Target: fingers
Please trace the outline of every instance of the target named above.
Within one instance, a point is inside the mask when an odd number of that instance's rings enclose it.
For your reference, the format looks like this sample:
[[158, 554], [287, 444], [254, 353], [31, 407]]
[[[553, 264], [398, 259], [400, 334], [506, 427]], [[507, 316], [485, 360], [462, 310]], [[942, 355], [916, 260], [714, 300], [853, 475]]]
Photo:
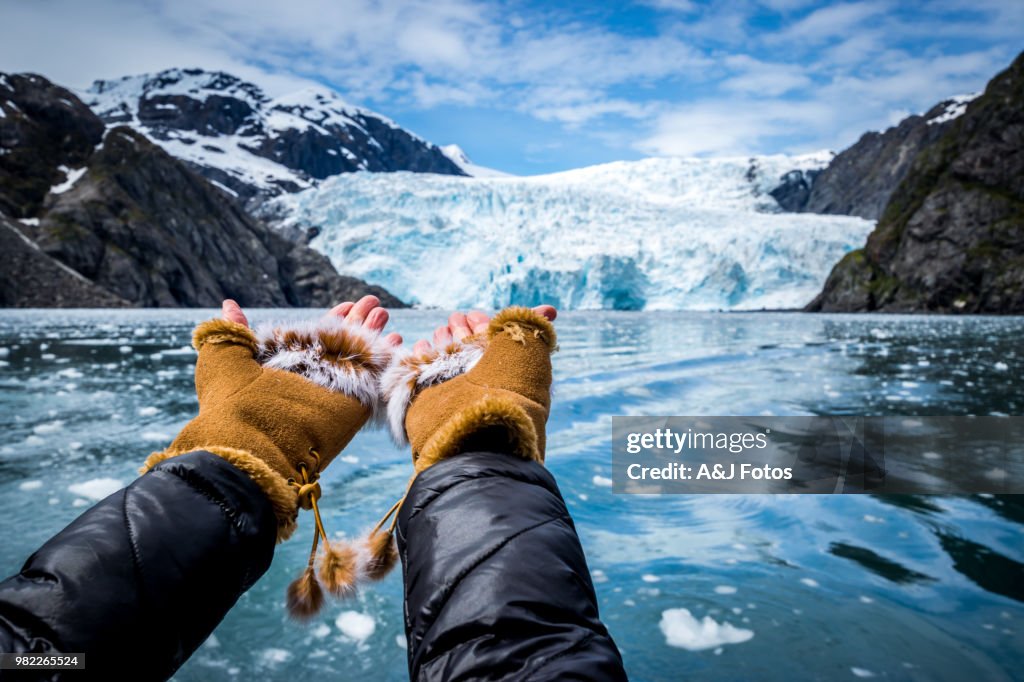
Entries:
[[472, 334], [482, 334], [486, 332], [491, 318], [485, 313], [478, 311], [471, 311], [466, 317]]
[[433, 341], [435, 348], [442, 349], [453, 341], [448, 325], [443, 325], [436, 328], [433, 335]]
[[402, 345], [403, 339], [401, 335], [397, 333], [390, 333], [384, 337], [386, 343], [396, 347]]
[[372, 309], [366, 317], [364, 324], [365, 327], [374, 331], [381, 331], [387, 323], [389, 316], [388, 311], [383, 308], [377, 307]]
[[222, 304], [222, 318], [229, 321], [248, 326], [248, 320], [237, 302], [232, 299], [225, 299]]
[[455, 312], [450, 315], [448, 323], [448, 330], [455, 341], [460, 342], [472, 334], [467, 320], [467, 316], [460, 312]]
[[554, 321], [557, 316], [557, 311], [552, 305], [538, 305], [532, 309], [550, 321]]
[[354, 302], [344, 302], [337, 305], [328, 312], [327, 315], [331, 315], [339, 317], [343, 319], [347, 316], [354, 306]]
[[380, 302], [376, 296], [368, 295], [356, 302], [347, 314], [345, 318], [346, 322], [353, 324], [362, 324], [367, 318], [371, 311], [378, 307]]
[[431, 344], [426, 340], [418, 340], [413, 347], [413, 355], [417, 357], [421, 357], [429, 355], [432, 350]]

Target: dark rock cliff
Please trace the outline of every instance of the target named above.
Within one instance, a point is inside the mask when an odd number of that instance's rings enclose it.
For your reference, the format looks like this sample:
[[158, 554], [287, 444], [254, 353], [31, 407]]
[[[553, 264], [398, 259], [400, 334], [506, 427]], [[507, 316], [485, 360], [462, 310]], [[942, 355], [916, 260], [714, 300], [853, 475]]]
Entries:
[[245, 213], [238, 203], [133, 129], [118, 126], [104, 134], [104, 124], [71, 93], [38, 76], [0, 75], [0, 210], [5, 218], [0, 237], [11, 247], [0, 252], [4, 271], [0, 300], [5, 305], [78, 305], [215, 306], [228, 296], [247, 306], [325, 306], [373, 292], [391, 307], [402, 304], [385, 291], [354, 278], [339, 276], [325, 257], [306, 246], [293, 243]]
[[920, 151], [942, 136], [955, 119], [949, 114], [965, 105], [960, 100], [944, 100], [922, 115], [911, 115], [886, 131], [865, 133], [855, 144], [835, 156], [824, 170], [810, 174], [795, 171], [783, 177], [779, 186], [771, 193], [786, 211], [858, 216], [870, 220], [879, 219], [892, 193], [907, 174]]
[[982, 313], [1024, 313], [1024, 52], [1011, 66], [991, 80], [982, 96], [969, 103], [964, 114], [946, 124], [942, 134], [920, 150], [906, 176], [892, 194], [878, 223], [863, 249], [852, 252], [835, 266], [822, 292], [807, 308], [812, 311], [912, 311]]

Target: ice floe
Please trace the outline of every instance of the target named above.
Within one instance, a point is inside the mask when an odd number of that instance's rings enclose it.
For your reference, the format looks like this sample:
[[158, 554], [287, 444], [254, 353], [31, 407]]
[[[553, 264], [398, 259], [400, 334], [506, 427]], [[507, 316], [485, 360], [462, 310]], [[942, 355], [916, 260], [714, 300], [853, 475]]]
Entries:
[[719, 623], [709, 616], [699, 620], [692, 615], [687, 608], [676, 608], [663, 611], [659, 626], [669, 646], [695, 651], [714, 648], [726, 644], [735, 644], [748, 641], [755, 635], [753, 630], [738, 628], [727, 622]]

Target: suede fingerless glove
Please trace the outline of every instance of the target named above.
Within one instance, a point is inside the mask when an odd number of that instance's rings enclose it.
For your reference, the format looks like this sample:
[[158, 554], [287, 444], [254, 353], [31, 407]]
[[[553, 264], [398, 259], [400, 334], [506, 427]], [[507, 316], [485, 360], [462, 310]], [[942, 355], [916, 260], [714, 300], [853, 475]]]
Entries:
[[512, 307], [504, 310], [492, 319], [486, 332], [427, 356], [404, 358], [395, 362], [383, 375], [382, 386], [392, 435], [398, 443], [410, 443], [415, 468], [418, 472], [445, 458], [470, 450], [485, 450], [503, 452], [540, 462], [544, 461], [546, 424], [549, 412], [552, 375], [550, 355], [556, 349], [556, 333], [550, 321], [528, 307]]
[[[311, 572], [319, 537], [325, 549], [320, 572], [322, 581], [334, 592], [345, 592], [354, 582], [355, 551], [345, 547], [332, 552], [320, 518], [317, 501], [320, 495], [319, 475], [379, 408], [379, 377], [391, 359], [392, 349], [376, 332], [327, 316], [317, 323], [267, 327], [255, 333], [244, 325], [216, 318], [196, 326], [192, 343], [198, 354], [195, 377], [200, 413], [185, 426], [166, 450], [150, 454], [140, 472], [144, 473], [163, 460], [200, 449], [222, 457], [247, 474], [267, 495], [277, 516], [277, 540], [282, 541], [295, 531], [298, 508], [314, 509], [317, 526], [309, 568], [303, 576], [307, 583], [317, 583]], [[307, 615], [317, 609], [323, 597], [293, 598], [292, 589], [289, 594], [289, 604], [296, 615]], [[319, 590], [319, 585], [303, 584], [307, 592]]]

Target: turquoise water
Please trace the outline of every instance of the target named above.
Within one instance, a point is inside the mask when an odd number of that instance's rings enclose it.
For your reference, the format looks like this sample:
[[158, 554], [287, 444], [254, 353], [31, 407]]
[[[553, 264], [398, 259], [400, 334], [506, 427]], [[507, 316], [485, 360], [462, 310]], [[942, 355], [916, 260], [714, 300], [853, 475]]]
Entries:
[[[611, 415], [867, 414], [871, 415], [1024, 414], [1022, 319], [797, 315], [793, 314], [569, 313], [559, 318], [560, 351], [555, 357], [555, 400], [549, 428], [548, 461], [573, 514], [594, 575], [604, 619], [621, 647], [630, 676], [635, 680], [717, 679], [1019, 679], [1024, 661], [1024, 501], [1017, 497], [729, 496], [614, 496], [609, 488]], [[0, 313], [0, 512], [7, 521], [0, 551], [0, 572], [13, 574], [30, 552], [108, 490], [131, 481], [145, 454], [162, 448], [195, 411], [188, 340], [191, 326], [212, 311], [148, 310], [144, 311], [7, 311]], [[303, 564], [312, 523], [305, 517], [295, 538], [279, 547], [272, 567], [175, 678], [181, 680], [281, 679], [320, 671], [335, 679], [406, 680], [400, 576], [396, 573], [347, 602], [334, 602], [308, 627], [284, 618], [283, 589]], [[378, 432], [361, 434], [324, 475], [325, 523], [330, 533], [356, 535], [367, 529], [401, 492], [410, 470], [407, 456]], [[445, 319], [443, 312], [399, 311], [393, 325], [411, 341]], [[709, 625], [701, 634], [678, 623], [678, 608]], [[677, 646], [686, 634], [709, 647], [698, 651]], [[297, 311], [258, 311], [251, 316], [258, 321]]]

